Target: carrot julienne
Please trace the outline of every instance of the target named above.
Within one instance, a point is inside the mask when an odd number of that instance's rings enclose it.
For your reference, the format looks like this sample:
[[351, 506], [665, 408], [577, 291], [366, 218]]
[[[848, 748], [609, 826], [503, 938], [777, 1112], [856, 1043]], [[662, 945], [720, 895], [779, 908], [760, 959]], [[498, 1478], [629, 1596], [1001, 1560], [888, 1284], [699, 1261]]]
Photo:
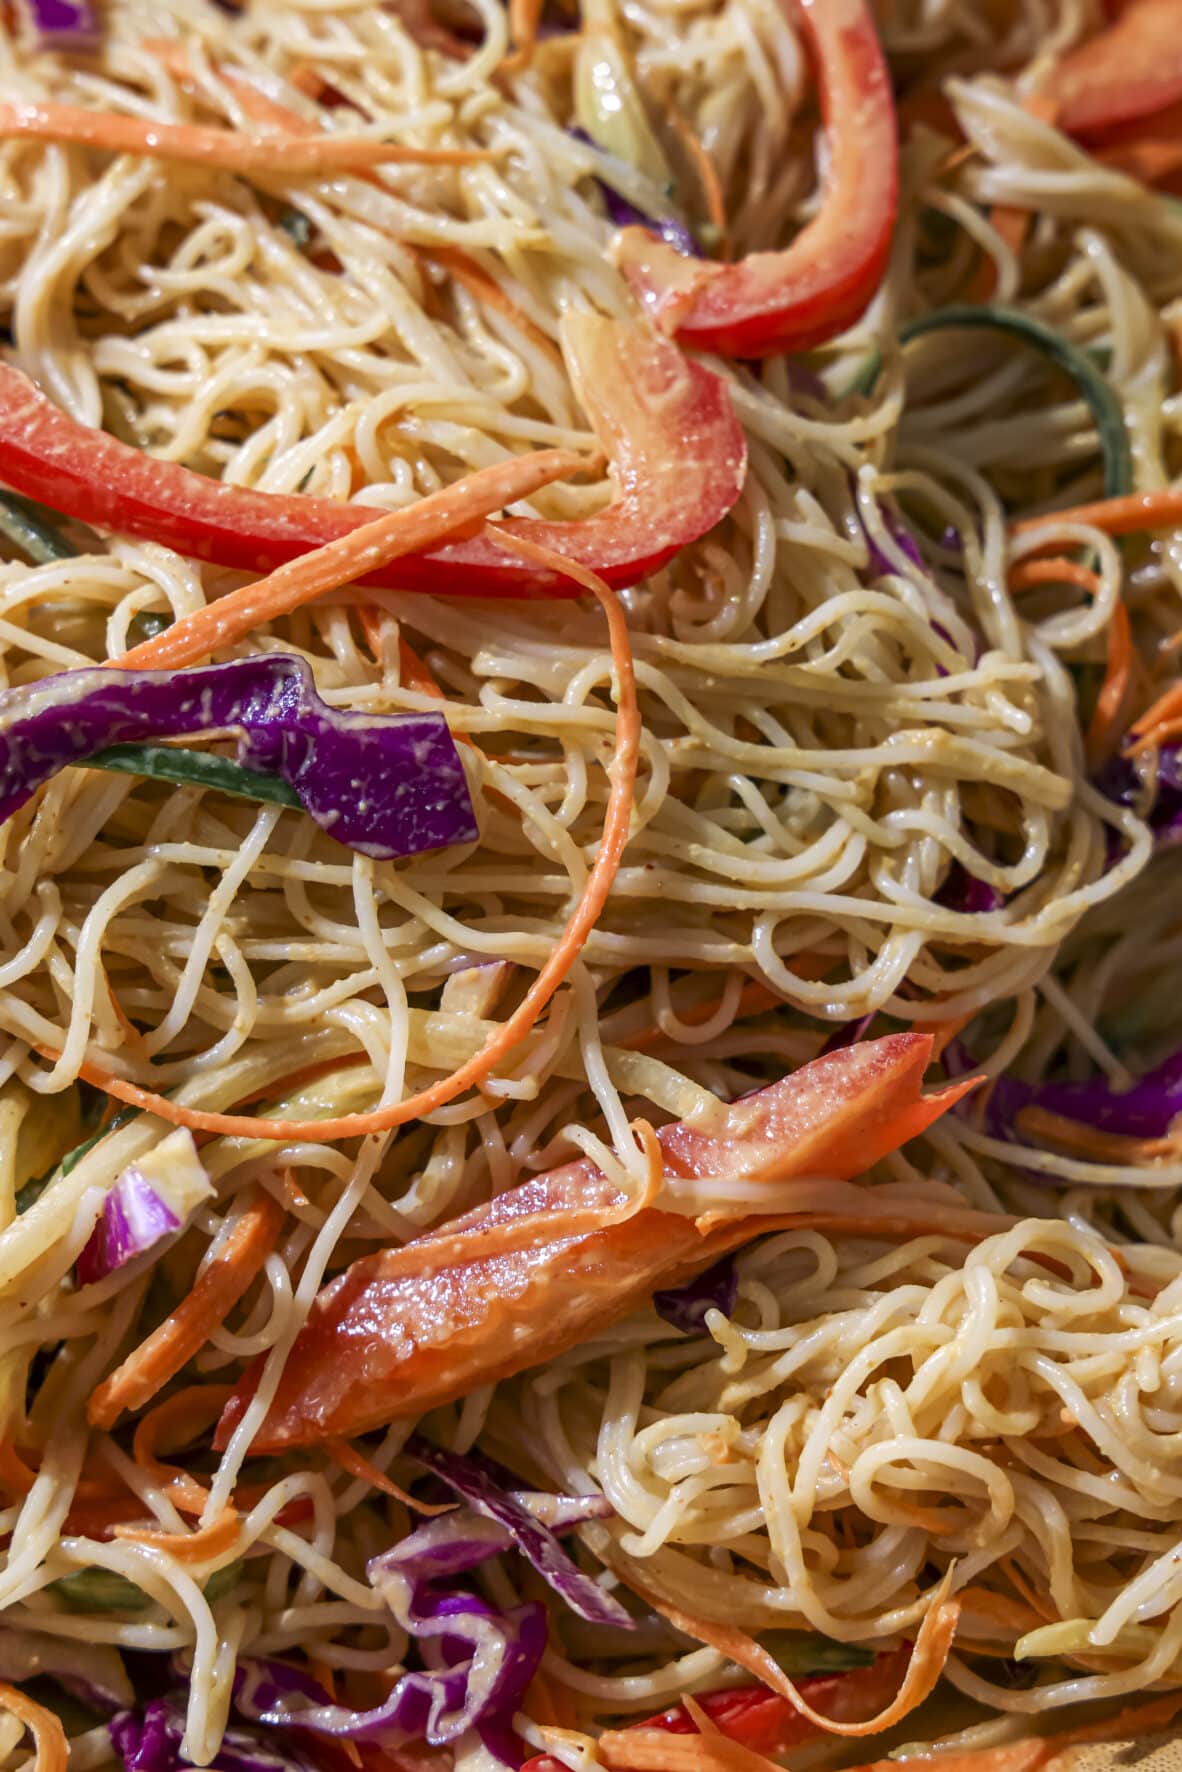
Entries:
[[[1093, 527], [1115, 537], [1182, 524], [1182, 490], [1166, 489], [1124, 494], [1022, 520], [1012, 525], [1011, 534], [1018, 536], [1055, 524], [1081, 524]], [[1049, 539], [1047, 545], [1062, 545]]]
[[33, 1736], [35, 1747], [32, 1772], [67, 1772], [69, 1760], [69, 1748], [63, 1725], [55, 1714], [29, 1697], [16, 1687], [5, 1682], [0, 1682], [0, 1710], [6, 1710], [19, 1719]]
[[90, 147], [114, 154], [134, 154], [214, 168], [242, 175], [274, 174], [311, 175], [366, 171], [385, 165], [467, 165], [501, 157], [498, 149], [421, 148], [364, 137], [348, 137], [320, 133], [247, 137], [235, 131], [198, 125], [162, 122], [114, 113], [99, 112], [56, 102], [0, 104], [0, 140], [24, 139]]
[[241, 1529], [241, 1518], [233, 1507], [227, 1505], [213, 1522], [190, 1533], [173, 1533], [146, 1527], [115, 1525], [114, 1532], [116, 1537], [143, 1547], [167, 1553], [181, 1564], [192, 1563], [201, 1564], [232, 1550], [238, 1541]]
[[[321, 1120], [301, 1121], [219, 1113], [186, 1107], [89, 1062], [84, 1068], [85, 1079], [119, 1100], [141, 1108], [174, 1125], [224, 1136], [326, 1142], [388, 1130], [434, 1111], [481, 1082], [519, 1046], [570, 971], [606, 903], [628, 839], [641, 736], [641, 726], [632, 651], [622, 604], [598, 575], [559, 554], [514, 534], [499, 538], [506, 549], [568, 575], [596, 595], [606, 615], [616, 683], [617, 709], [615, 752], [609, 771], [611, 784], [597, 857], [563, 932], [522, 1001], [481, 1050], [452, 1073], [402, 1101], [383, 1108]], [[163, 641], [176, 631], [175, 627], [159, 637]], [[216, 614], [217, 605], [199, 615]], [[134, 653], [117, 662], [125, 665]]]
[[379, 515], [371, 522], [285, 564], [260, 581], [249, 584], [184, 617], [159, 634], [110, 662], [114, 668], [137, 670], [176, 670], [239, 642], [257, 628], [392, 561], [468, 531], [496, 511], [589, 464], [586, 458], [569, 451], [546, 449], [481, 469], [405, 508]]
[[271, 1195], [259, 1189], [237, 1218], [222, 1248], [215, 1252], [199, 1272], [190, 1290], [165, 1320], [95, 1389], [86, 1411], [91, 1425], [109, 1430], [126, 1410], [139, 1410], [202, 1348], [213, 1328], [221, 1324], [255, 1278], [276, 1243], [285, 1215]]
[[[1115, 752], [1123, 732], [1123, 720], [1130, 700], [1137, 661], [1128, 611], [1123, 603], [1117, 603], [1108, 630], [1105, 675], [1085, 737], [1085, 745], [1090, 765], [1095, 768]], [[1065, 557], [1024, 559], [1011, 570], [1009, 582], [1012, 590], [1018, 591], [1045, 584], [1069, 583], [1095, 596], [1101, 587], [1098, 574], [1082, 563]]]

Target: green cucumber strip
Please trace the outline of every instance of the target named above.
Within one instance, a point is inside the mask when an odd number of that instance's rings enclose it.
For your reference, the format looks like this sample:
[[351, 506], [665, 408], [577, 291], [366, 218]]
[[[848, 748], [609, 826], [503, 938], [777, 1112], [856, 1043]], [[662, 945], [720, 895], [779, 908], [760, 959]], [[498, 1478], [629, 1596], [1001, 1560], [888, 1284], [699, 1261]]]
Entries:
[[[908, 321], [898, 332], [901, 347], [928, 333], [948, 329], [987, 329], [1002, 332], [1029, 345], [1071, 377], [1089, 407], [1096, 423], [1102, 454], [1106, 497], [1122, 496], [1134, 490], [1132, 458], [1122, 407], [1112, 387], [1091, 358], [1047, 324], [1020, 310], [1008, 307], [964, 304], [946, 307]], [[860, 367], [845, 393], [867, 395], [872, 393], [883, 365], [883, 353], [876, 348]]]
[[[69, 1611], [80, 1613], [143, 1611], [153, 1602], [145, 1591], [122, 1575], [98, 1566], [77, 1570], [50, 1583], [48, 1589]], [[210, 1575], [203, 1588], [204, 1595], [211, 1603], [227, 1594], [236, 1586], [242, 1571], [241, 1560], [231, 1563]]]
[[137, 775], [168, 781], [181, 785], [191, 785], [241, 798], [303, 809], [297, 793], [279, 777], [242, 766], [230, 759], [208, 753], [161, 745], [119, 744], [98, 752], [79, 766]]
[[58, 513], [11, 492], [3, 491], [0, 495], [0, 535], [20, 550], [32, 564], [41, 564], [77, 557], [78, 550], [68, 542], [55, 523]]
[[875, 1653], [859, 1645], [843, 1643], [806, 1632], [772, 1630], [759, 1634], [759, 1641], [786, 1674], [794, 1678], [820, 1673], [839, 1672], [872, 1665]]

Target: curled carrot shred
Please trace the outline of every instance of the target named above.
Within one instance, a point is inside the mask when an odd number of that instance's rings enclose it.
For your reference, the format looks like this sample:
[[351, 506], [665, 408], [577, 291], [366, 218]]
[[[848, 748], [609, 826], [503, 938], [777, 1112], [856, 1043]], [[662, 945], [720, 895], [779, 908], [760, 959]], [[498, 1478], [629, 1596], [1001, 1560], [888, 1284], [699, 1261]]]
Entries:
[[324, 1451], [349, 1474], [367, 1483], [373, 1488], [424, 1516], [430, 1517], [453, 1511], [457, 1504], [452, 1502], [431, 1504], [415, 1498], [375, 1465], [345, 1437], [331, 1436], [323, 1442]]
[[278, 165], [295, 176], [364, 171], [389, 164], [466, 165], [500, 157], [500, 149], [419, 148], [368, 137], [352, 137], [319, 133], [249, 136], [230, 130], [97, 111], [51, 102], [0, 105], [0, 139], [29, 139], [90, 147], [115, 154], [133, 154], [205, 166], [244, 175], [273, 172]]
[[110, 662], [115, 669], [168, 670], [180, 669], [242, 640], [257, 628], [290, 613], [324, 592], [335, 590], [401, 557], [471, 532], [485, 517], [565, 476], [588, 468], [588, 458], [569, 451], [544, 449], [480, 469], [400, 510], [390, 511], [312, 551], [287, 562], [262, 579], [242, 587], [184, 617], [159, 634]]
[[680, 1631], [716, 1649], [793, 1705], [800, 1715], [828, 1734], [857, 1737], [878, 1733], [892, 1726], [918, 1707], [933, 1691], [946, 1663], [959, 1618], [960, 1604], [949, 1597], [951, 1570], [935, 1590], [916, 1637], [906, 1674], [894, 1699], [877, 1716], [859, 1722], [841, 1722], [815, 1710], [767, 1649], [741, 1630], [692, 1615], [639, 1587], [628, 1572], [621, 1571], [622, 1578], [647, 1604]]
[[477, 1053], [453, 1073], [400, 1102], [381, 1108], [325, 1120], [297, 1121], [218, 1113], [186, 1107], [88, 1062], [79, 1073], [89, 1082], [120, 1100], [144, 1109], [169, 1123], [223, 1136], [330, 1142], [387, 1130], [434, 1111], [480, 1083], [519, 1046], [574, 965], [609, 896], [628, 838], [640, 746], [641, 726], [632, 651], [623, 607], [613, 592], [596, 574], [560, 554], [517, 535], [497, 536], [506, 548], [570, 576], [597, 596], [606, 615], [617, 688], [617, 717], [614, 755], [609, 770], [611, 784], [598, 852], [587, 881], [559, 939], [520, 1004]]
[[1175, 526], [1182, 523], [1182, 491], [1166, 489], [1120, 495], [1022, 520], [1012, 526], [1011, 534], [1022, 535], [1052, 523], [1085, 524], [1115, 537], [1151, 529]]
[[[1105, 675], [1085, 737], [1085, 744], [1090, 765], [1095, 768], [1113, 754], [1119, 745], [1132, 692], [1137, 661], [1128, 611], [1123, 603], [1117, 603], [1108, 631]], [[1099, 589], [1099, 576], [1084, 564], [1067, 558], [1025, 559], [1012, 568], [1009, 581], [1012, 590], [1018, 591], [1038, 585], [1069, 583], [1095, 596]]]
[[191, 1289], [165, 1320], [92, 1394], [87, 1412], [90, 1425], [109, 1430], [125, 1410], [139, 1410], [195, 1355], [246, 1291], [274, 1246], [285, 1216], [282, 1209], [268, 1192], [259, 1189], [239, 1214], [222, 1248], [199, 1270]]
[[8, 1711], [19, 1719], [33, 1736], [35, 1748], [32, 1772], [68, 1772], [69, 1748], [63, 1725], [56, 1715], [7, 1682], [0, 1682], [0, 1708]]
[[676, 1734], [660, 1729], [639, 1727], [628, 1730], [605, 1730], [594, 1744], [597, 1756], [611, 1772], [782, 1772], [776, 1763], [758, 1751], [724, 1734], [691, 1695], [685, 1694], [680, 1701], [699, 1732], [695, 1734]]
[[210, 1525], [185, 1533], [172, 1533], [147, 1527], [120, 1525], [114, 1527], [115, 1536], [146, 1548], [167, 1552], [176, 1562], [203, 1564], [232, 1550], [238, 1542], [241, 1529], [241, 1518], [232, 1506], [226, 1506]]

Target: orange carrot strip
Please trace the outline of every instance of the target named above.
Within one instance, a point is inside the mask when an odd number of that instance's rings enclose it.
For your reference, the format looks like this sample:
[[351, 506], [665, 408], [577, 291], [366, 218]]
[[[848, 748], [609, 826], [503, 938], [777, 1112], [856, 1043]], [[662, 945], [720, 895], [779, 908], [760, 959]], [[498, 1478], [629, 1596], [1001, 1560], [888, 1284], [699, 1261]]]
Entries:
[[[121, 1100], [145, 1109], [169, 1123], [216, 1134], [286, 1141], [294, 1138], [327, 1143], [393, 1128], [434, 1111], [481, 1082], [528, 1036], [540, 1014], [569, 973], [605, 906], [628, 839], [641, 733], [633, 657], [623, 607], [609, 587], [589, 569], [517, 535], [497, 537], [506, 548], [570, 576], [596, 594], [606, 614], [617, 689], [615, 752], [609, 770], [611, 785], [596, 861], [561, 936], [517, 1009], [496, 1030], [484, 1047], [455, 1072], [396, 1104], [326, 1120], [300, 1121], [257, 1118], [188, 1108], [89, 1063], [82, 1070], [86, 1080]], [[208, 611], [213, 616], [230, 598]]]
[[[782, 995], [757, 981], [750, 981], [742, 988], [733, 1020], [738, 1021], [782, 1006], [786, 1003]], [[612, 1043], [624, 1050], [647, 1051], [667, 1038], [660, 1028], [654, 1024], [622, 1036]], [[677, 1012], [677, 1020], [688, 1026], [697, 1026], [709, 1021], [720, 1009], [724, 1000], [720, 995]], [[834, 962], [826, 961], [827, 970]]]
[[1115, 607], [1108, 632], [1106, 669], [1104, 677], [1087, 731], [1085, 741], [1089, 763], [1094, 768], [1106, 761], [1119, 746], [1132, 690], [1136, 658], [1130, 621], [1126, 607], [1120, 602]]
[[568, 451], [546, 449], [480, 469], [403, 509], [393, 511], [281, 566], [265, 578], [231, 592], [110, 662], [115, 668], [169, 670], [181, 669], [241, 640], [258, 627], [403, 556], [468, 533], [492, 513], [589, 464], [587, 458]]
[[444, 693], [427, 665], [404, 638], [400, 634], [399, 643], [400, 677], [403, 685], [419, 693], [426, 694], [438, 699], [444, 699]]
[[233, 1391], [231, 1385], [201, 1384], [184, 1388], [153, 1408], [136, 1425], [132, 1448], [135, 1464], [168, 1490], [169, 1498], [180, 1512], [200, 1515], [208, 1499], [209, 1490], [184, 1470], [160, 1460], [158, 1449], [162, 1440], [174, 1441], [179, 1447], [188, 1444], [213, 1425]]
[[426, 255], [479, 300], [502, 314], [556, 365], [561, 365], [561, 355], [554, 343], [503, 290], [488, 272], [458, 246], [432, 246]]
[[1114, 537], [1182, 524], [1182, 490], [1159, 489], [1116, 496], [1022, 520], [1011, 526], [1011, 535], [1021, 535], [1051, 523], [1088, 524]]
[[509, 24], [511, 40], [514, 46], [512, 54], [504, 58], [502, 65], [507, 71], [515, 71], [528, 67], [534, 53], [545, 0], [509, 0]]
[[1023, 559], [1011, 569], [1009, 576], [1010, 589], [1016, 592], [1047, 584], [1070, 583], [1094, 596], [1099, 588], [1099, 576], [1083, 564], [1064, 557], [1044, 559]]
[[191, 1289], [159, 1327], [141, 1343], [95, 1391], [87, 1407], [90, 1425], [109, 1430], [125, 1410], [139, 1410], [196, 1354], [250, 1286], [274, 1246], [285, 1218], [282, 1209], [266, 1191], [258, 1190], [237, 1217], [225, 1243], [199, 1271]]
[[83, 146], [115, 154], [131, 154], [210, 167], [247, 176], [260, 174], [311, 175], [357, 172], [388, 164], [463, 165], [499, 158], [500, 149], [419, 148], [368, 137], [350, 137], [320, 133], [249, 136], [228, 129], [153, 120], [50, 102], [0, 105], [0, 139], [28, 139]]
[[19, 1498], [27, 1495], [32, 1488], [38, 1474], [20, 1456], [10, 1438], [6, 1436], [0, 1442], [0, 1485], [14, 1497]]
[[241, 1518], [233, 1506], [226, 1506], [210, 1525], [190, 1532], [179, 1533], [119, 1524], [114, 1527], [114, 1536], [145, 1547], [166, 1552], [180, 1563], [203, 1563], [225, 1554], [237, 1545], [241, 1528]]
[[[1016, 255], [1020, 253], [1025, 243], [1033, 218], [1029, 210], [1012, 205], [993, 205], [989, 213], [989, 221], [995, 232]], [[992, 257], [983, 254], [965, 288], [963, 300], [974, 303], [988, 302], [995, 293], [997, 285], [997, 267]]]
[[32, 1772], [68, 1772], [69, 1748], [63, 1725], [57, 1716], [8, 1683], [0, 1682], [0, 1708], [16, 1716], [32, 1734], [36, 1746]]
[[453, 1502], [431, 1504], [417, 1499], [406, 1491], [347, 1440], [340, 1436], [331, 1436], [323, 1442], [323, 1448], [346, 1472], [424, 1516], [434, 1516], [454, 1510], [457, 1504]]
[[947, 1660], [960, 1613], [959, 1603], [947, 1598], [948, 1577], [935, 1592], [918, 1632], [904, 1679], [894, 1699], [875, 1717], [859, 1722], [840, 1722], [815, 1710], [768, 1650], [740, 1629], [694, 1616], [643, 1589], [626, 1569], [617, 1571], [628, 1586], [677, 1629], [714, 1648], [792, 1704], [799, 1714], [827, 1733], [855, 1737], [877, 1733], [902, 1720], [933, 1692]]
[[[593, 1744], [596, 1756], [610, 1772], [781, 1772], [776, 1763], [757, 1750], [723, 1733], [688, 1693], [680, 1701], [699, 1732], [682, 1734], [640, 1725], [627, 1730], [605, 1730]], [[561, 1741], [562, 1731], [554, 1731], [555, 1739]]]

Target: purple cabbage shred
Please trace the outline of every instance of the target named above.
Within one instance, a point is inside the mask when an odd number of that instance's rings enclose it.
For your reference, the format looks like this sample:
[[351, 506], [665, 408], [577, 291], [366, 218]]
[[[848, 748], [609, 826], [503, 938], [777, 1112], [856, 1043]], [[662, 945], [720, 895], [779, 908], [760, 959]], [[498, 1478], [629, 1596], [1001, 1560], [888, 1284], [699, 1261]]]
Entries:
[[85, 0], [31, 0], [31, 11], [40, 47], [51, 50], [91, 51], [98, 48], [102, 39], [96, 9]]
[[386, 860], [477, 838], [478, 831], [463, 766], [441, 714], [369, 715], [337, 711], [320, 699], [308, 664], [293, 655], [269, 654], [179, 673], [90, 669], [68, 672], [0, 694], [0, 823], [7, 819], [63, 767], [83, 762], [111, 745], [232, 732], [237, 737], [239, 763], [280, 778], [294, 790], [311, 818], [338, 841], [363, 854]]
[[934, 896], [934, 901], [947, 909], [968, 914], [984, 914], [1002, 909], [1007, 902], [1006, 895], [992, 885], [969, 873], [959, 861], [953, 861], [946, 878]]
[[76, 1261], [76, 1277], [80, 1285], [89, 1285], [105, 1277], [180, 1228], [180, 1220], [167, 1203], [133, 1166], [120, 1176], [107, 1196], [96, 1228]]
[[658, 1316], [686, 1335], [699, 1334], [705, 1329], [708, 1312], [716, 1307], [729, 1317], [733, 1312], [738, 1298], [738, 1278], [733, 1255], [727, 1255], [681, 1286], [654, 1292], [652, 1301]]

